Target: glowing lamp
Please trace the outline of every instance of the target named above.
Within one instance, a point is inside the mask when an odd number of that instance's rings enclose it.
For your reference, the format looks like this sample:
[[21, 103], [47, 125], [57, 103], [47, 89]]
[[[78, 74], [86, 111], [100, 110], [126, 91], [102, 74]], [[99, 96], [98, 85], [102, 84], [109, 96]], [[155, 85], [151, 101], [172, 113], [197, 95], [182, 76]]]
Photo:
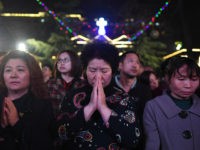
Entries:
[[107, 27], [107, 21], [103, 19], [105, 18], [102, 17], [100, 18], [99, 19], [96, 23], [97, 26], [99, 26], [98, 34], [101, 35], [105, 35], [106, 34], [105, 27], [106, 25]]

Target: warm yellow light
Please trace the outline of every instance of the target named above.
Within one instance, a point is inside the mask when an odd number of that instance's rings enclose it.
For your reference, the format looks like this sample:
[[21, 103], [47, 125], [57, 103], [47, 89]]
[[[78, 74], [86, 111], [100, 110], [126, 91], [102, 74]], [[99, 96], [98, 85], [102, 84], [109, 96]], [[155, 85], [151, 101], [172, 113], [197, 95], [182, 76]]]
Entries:
[[84, 45], [88, 43], [85, 41], [77, 41], [77, 45], [78, 44]]
[[173, 53], [167, 55], [163, 57], [163, 59], [167, 59], [171, 57], [175, 56], [183, 52], [184, 52], [188, 51], [186, 49], [182, 49], [180, 50], [179, 50]]
[[70, 18], [77, 18], [81, 21], [85, 20], [84, 19], [80, 14], [66, 14], [65, 17]]
[[77, 55], [80, 56], [81, 54], [81, 52], [78, 52]]
[[121, 36], [112, 40], [114, 42], [119, 41], [124, 38], [127, 39], [129, 38], [125, 35], [121, 35]]
[[119, 56], [121, 56], [123, 53], [124, 52], [119, 52]]
[[91, 40], [81, 35], [78, 35], [71, 38], [72, 41], [79, 39], [81, 39], [85, 41], [89, 41]]
[[200, 49], [194, 48], [191, 50], [194, 52], [200, 52]]
[[54, 59], [55, 61], [56, 57], [54, 54], [51, 58], [52, 58], [53, 61]]
[[37, 13], [4, 13], [0, 14], [0, 16], [9, 17], [45, 17], [45, 12], [39, 12]]
[[126, 45], [131, 44], [133, 43], [130, 41], [112, 41], [112, 44], [116, 45], [117, 44], [122, 44], [123, 45], [124, 44], [128, 44]]

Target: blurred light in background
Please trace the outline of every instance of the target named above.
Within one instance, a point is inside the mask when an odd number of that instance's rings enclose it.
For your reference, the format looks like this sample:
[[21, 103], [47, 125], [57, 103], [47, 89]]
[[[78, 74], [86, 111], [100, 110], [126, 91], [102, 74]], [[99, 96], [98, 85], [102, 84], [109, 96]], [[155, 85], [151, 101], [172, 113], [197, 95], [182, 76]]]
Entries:
[[23, 51], [27, 51], [27, 49], [25, 43], [21, 42], [19, 44], [18, 42], [17, 49]]

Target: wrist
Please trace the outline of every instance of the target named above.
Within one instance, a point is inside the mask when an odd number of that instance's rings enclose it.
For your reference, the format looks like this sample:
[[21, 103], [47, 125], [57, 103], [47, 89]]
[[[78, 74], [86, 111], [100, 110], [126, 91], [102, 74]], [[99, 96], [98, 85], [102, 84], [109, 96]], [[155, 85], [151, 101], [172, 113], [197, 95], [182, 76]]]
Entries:
[[[111, 115], [112, 111], [109, 107], [101, 107], [99, 110], [100, 113], [104, 122], [105, 123], [103, 124], [108, 124], [109, 119]], [[108, 125], [106, 125], [106, 126], [107, 126]]]
[[85, 121], [89, 121], [92, 115], [95, 111], [95, 107], [92, 105], [89, 104], [85, 106], [83, 112], [84, 110], [84, 113]]

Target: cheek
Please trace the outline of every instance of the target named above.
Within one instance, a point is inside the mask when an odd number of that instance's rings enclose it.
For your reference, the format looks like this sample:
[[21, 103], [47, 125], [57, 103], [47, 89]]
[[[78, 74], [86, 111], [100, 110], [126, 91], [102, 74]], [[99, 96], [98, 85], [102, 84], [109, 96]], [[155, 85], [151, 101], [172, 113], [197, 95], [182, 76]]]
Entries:
[[68, 63], [64, 66], [67, 68], [71, 69], [72, 67], [71, 63]]
[[26, 76], [24, 76], [24, 83], [25, 85], [29, 86], [30, 82], [30, 76], [28, 75]]
[[102, 77], [104, 84], [103, 82], [104, 86], [107, 86], [110, 82], [112, 78], [112, 74], [111, 73], [109, 74], [103, 75]]
[[7, 84], [9, 80], [9, 74], [3, 74], [4, 81], [6, 85], [7, 85]]
[[182, 85], [181, 84], [176, 82], [177, 81], [171, 81], [171, 83], [169, 83], [170, 90], [173, 91], [177, 92], [180, 88], [181, 90]]
[[89, 83], [92, 83], [94, 78], [94, 74], [90, 73], [91, 72], [86, 71], [86, 76]]
[[[21, 79], [24, 83], [25, 84], [30, 84], [31, 78], [31, 76], [29, 72], [28, 71], [25, 73], [23, 73], [19, 75], [20, 81]], [[34, 80], [33, 81], [34, 83]]]

